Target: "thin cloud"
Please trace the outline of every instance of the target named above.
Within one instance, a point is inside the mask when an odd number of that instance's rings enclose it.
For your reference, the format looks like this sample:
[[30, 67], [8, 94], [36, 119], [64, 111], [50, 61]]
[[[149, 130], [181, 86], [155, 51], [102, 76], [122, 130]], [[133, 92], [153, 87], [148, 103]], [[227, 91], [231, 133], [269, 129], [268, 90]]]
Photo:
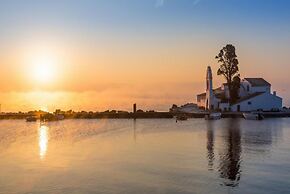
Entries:
[[[156, 0], [156, 4], [155, 5], [156, 7], [160, 7], [164, 6], [164, 5], [166, 2], [166, 0]], [[200, 0], [193, 0], [193, 4], [194, 6], [200, 3], [202, 1]]]
[[166, 0], [156, 0], [156, 2], [155, 6], [158, 7], [162, 7], [164, 5], [165, 1]]
[[198, 5], [196, 4], [200, 3], [201, 0], [194, 0], [193, 5]]

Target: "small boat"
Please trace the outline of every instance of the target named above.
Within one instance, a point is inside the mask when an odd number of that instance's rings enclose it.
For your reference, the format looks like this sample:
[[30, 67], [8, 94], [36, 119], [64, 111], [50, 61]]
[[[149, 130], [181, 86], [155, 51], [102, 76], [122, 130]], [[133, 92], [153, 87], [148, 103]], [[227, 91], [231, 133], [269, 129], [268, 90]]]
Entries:
[[56, 120], [64, 120], [65, 118], [66, 117], [62, 114], [56, 114]]
[[63, 120], [65, 119], [65, 115], [63, 114], [57, 114], [48, 113], [41, 115], [40, 120], [40, 121], [44, 122], [57, 121]]
[[180, 115], [176, 116], [176, 123], [178, 120], [183, 121], [187, 120], [189, 118], [185, 115]]
[[36, 122], [37, 121], [37, 117], [35, 116], [30, 116], [26, 118], [26, 122]]
[[208, 120], [217, 120], [221, 119], [221, 113], [217, 112], [215, 113], [210, 113], [206, 115], [205, 114], [205, 119]]
[[247, 120], [263, 120], [264, 118], [264, 116], [260, 113], [243, 113], [243, 117]]

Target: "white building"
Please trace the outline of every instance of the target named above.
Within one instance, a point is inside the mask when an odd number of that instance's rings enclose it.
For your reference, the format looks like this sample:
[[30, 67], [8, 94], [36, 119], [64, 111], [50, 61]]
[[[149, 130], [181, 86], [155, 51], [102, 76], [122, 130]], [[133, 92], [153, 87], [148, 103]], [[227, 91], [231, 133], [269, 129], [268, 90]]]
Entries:
[[194, 113], [202, 111], [198, 108], [197, 104], [192, 103], [188, 103], [179, 107], [177, 105], [173, 105], [171, 109], [170, 107], [170, 112], [173, 112], [178, 113], [176, 112], [183, 113]]
[[197, 95], [197, 103], [198, 107], [203, 108], [209, 110], [236, 111], [253, 111], [260, 110], [267, 111], [281, 109], [282, 107], [282, 98], [277, 96], [275, 92], [271, 93], [271, 84], [266, 81], [262, 78], [245, 78], [241, 80], [239, 95], [239, 99], [236, 103], [232, 104], [229, 103], [229, 90], [227, 84], [222, 84], [220, 88], [213, 89], [213, 83], [211, 67], [209, 65], [207, 69], [206, 80], [206, 90], [204, 93]]

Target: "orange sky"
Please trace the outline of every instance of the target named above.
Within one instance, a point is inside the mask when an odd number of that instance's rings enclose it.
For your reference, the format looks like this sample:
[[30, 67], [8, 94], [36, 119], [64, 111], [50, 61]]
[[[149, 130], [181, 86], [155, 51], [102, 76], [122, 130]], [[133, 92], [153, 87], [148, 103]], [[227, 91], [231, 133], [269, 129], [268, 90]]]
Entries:
[[[140, 108], [147, 109], [167, 110], [174, 103], [180, 104], [190, 102], [195, 102], [195, 94], [204, 91], [204, 84], [206, 65], [211, 64], [215, 72], [218, 66], [214, 58], [222, 44], [216, 46], [210, 45], [202, 45], [206, 48], [196, 49], [195, 45], [190, 45], [183, 41], [166, 43], [170, 45], [141, 45], [136, 42], [129, 45], [117, 45], [101, 44], [92, 48], [87, 45], [83, 45], [71, 47], [64, 44], [59, 45], [59, 41], [54, 42], [50, 41], [39, 44], [30, 42], [16, 50], [12, 51], [7, 50], [7, 55], [1, 57], [3, 69], [1, 79], [2, 84], [0, 94], [3, 111], [24, 111], [34, 109], [47, 109], [51, 111], [57, 108], [65, 109], [86, 110], [124, 109], [130, 110], [133, 103], [137, 102]], [[236, 44], [242, 77], [246, 76], [251, 77], [264, 77], [273, 84], [280, 94], [285, 95], [282, 78], [270, 72], [278, 72], [285, 76], [285, 72], [279, 71], [272, 65], [274, 61], [262, 55], [254, 58], [250, 56], [255, 52], [252, 48], [248, 49], [241, 44]], [[43, 55], [52, 59], [53, 75], [50, 80], [40, 80], [35, 71], [34, 60]], [[223, 81], [222, 77], [214, 76], [214, 83], [217, 87]], [[265, 66], [251, 65], [250, 60], [254, 64], [263, 64]], [[256, 53], [262, 52], [257, 49]]]
[[[36, 3], [32, 1], [25, 3], [15, 0], [15, 5], [4, 1], [0, 6], [0, 23], [2, 27], [0, 34], [0, 66], [1, 70], [0, 83], [0, 102], [2, 106], [2, 111], [24, 111], [36, 109], [47, 109], [51, 111], [57, 108], [66, 109], [99, 111], [109, 109], [120, 109], [131, 110], [132, 103], [137, 103], [143, 109], [167, 110], [173, 103], [180, 104], [196, 101], [196, 94], [204, 91], [205, 69], [210, 64], [215, 73], [218, 67], [217, 62], [214, 57], [222, 47], [229, 43], [235, 45], [240, 65], [241, 77], [263, 77], [272, 84], [272, 89], [277, 91], [280, 96], [284, 97], [284, 104], [290, 106], [290, 96], [286, 91], [290, 81], [289, 74], [290, 29], [285, 16], [287, 9], [282, 9], [286, 5], [274, 4], [269, 7], [262, 5], [258, 11], [249, 6], [248, 10], [249, 16], [245, 17], [246, 12], [231, 9], [236, 5], [228, 4], [222, 7], [226, 12], [217, 12], [221, 5], [202, 1], [194, 5], [186, 5], [186, 1], [182, 2], [167, 2], [157, 7], [149, 5], [142, 1], [137, 1], [133, 4], [123, 7], [116, 2], [111, 4], [104, 1], [96, 2], [87, 0], [83, 3], [68, 4], [64, 2], [57, 4], [53, 1]], [[214, 84], [217, 88], [224, 80], [214, 74]], [[211, 14], [204, 15], [206, 9], [212, 9]], [[217, 14], [225, 14], [220, 17], [228, 19], [220, 20]], [[249, 5], [240, 1], [241, 7]], [[280, 11], [274, 12], [277, 7]], [[267, 18], [267, 24], [263, 21]], [[231, 17], [221, 17], [227, 15]]]

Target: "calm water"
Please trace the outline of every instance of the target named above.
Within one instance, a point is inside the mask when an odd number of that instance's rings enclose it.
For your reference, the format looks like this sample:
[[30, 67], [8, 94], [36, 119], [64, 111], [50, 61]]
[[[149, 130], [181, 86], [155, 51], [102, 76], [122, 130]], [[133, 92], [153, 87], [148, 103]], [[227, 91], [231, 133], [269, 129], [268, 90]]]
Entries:
[[41, 125], [37, 123], [27, 123], [23, 121], [0, 121], [0, 193], [6, 194], [15, 193], [56, 194], [61, 193], [74, 194], [100, 193], [109, 194], [118, 193], [131, 194], [166, 193], [170, 194], [209, 193], [290, 193], [290, 119], [269, 119], [262, 121], [248, 121], [240, 119], [225, 119], [217, 121], [206, 121], [202, 119], [193, 119], [183, 122], [175, 123], [174, 119], [154, 120], [69, 120]]

